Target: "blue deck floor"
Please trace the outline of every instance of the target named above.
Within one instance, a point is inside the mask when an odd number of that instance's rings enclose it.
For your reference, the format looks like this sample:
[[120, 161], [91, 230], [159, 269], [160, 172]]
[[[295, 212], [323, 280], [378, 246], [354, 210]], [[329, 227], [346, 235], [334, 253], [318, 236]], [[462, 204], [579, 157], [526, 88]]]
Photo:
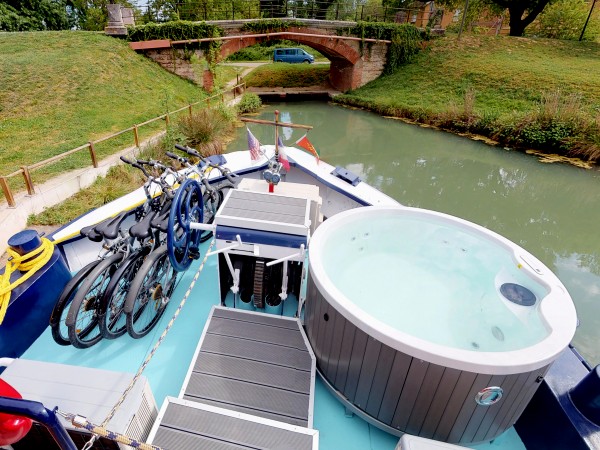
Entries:
[[[218, 303], [217, 257], [210, 257], [179, 317], [145, 371], [159, 408], [167, 395], [177, 397], [204, 327], [207, 316], [212, 306]], [[112, 341], [102, 341], [91, 349], [79, 350], [71, 346], [61, 347], [54, 343], [48, 328], [23, 356], [23, 358], [124, 372], [135, 373], [168, 323], [184, 295], [199, 265], [195, 263], [183, 276], [161, 321], [151, 334], [142, 339], [135, 340], [126, 335]], [[320, 448], [324, 450], [393, 450], [398, 441], [397, 437], [388, 434], [368, 424], [358, 417], [346, 417], [344, 408], [327, 390], [321, 381], [317, 378], [314, 413], [314, 427], [320, 431]], [[472, 447], [480, 449], [525, 450], [516, 432], [511, 429], [491, 443]], [[207, 245], [202, 248], [202, 255], [206, 252]], [[288, 310], [296, 307], [290, 304]]]

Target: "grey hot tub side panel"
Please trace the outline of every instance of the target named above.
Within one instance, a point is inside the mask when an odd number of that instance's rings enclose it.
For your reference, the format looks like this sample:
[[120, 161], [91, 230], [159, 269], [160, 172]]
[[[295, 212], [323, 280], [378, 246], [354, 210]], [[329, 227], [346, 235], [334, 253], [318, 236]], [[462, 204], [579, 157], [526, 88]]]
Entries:
[[[493, 375], [480, 374], [448, 368], [419, 359], [394, 349], [369, 336], [349, 321], [324, 299], [309, 276], [305, 317], [305, 328], [317, 359], [317, 368], [335, 390], [351, 404], [382, 424], [398, 431], [455, 443], [466, 443], [488, 441], [499, 435], [514, 424], [535, 392], [541, 379], [548, 370], [549, 365], [525, 374]], [[480, 390], [490, 386], [500, 386], [504, 391], [504, 396], [497, 404], [482, 407], [475, 402], [475, 396]]]

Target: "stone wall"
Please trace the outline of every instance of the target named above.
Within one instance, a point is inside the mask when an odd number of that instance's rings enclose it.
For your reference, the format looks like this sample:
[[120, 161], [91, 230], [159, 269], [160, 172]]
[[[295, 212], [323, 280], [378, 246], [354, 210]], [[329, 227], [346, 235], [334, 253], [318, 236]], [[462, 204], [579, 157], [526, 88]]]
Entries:
[[202, 72], [197, 65], [193, 64], [190, 59], [191, 53], [200, 59], [202, 56], [202, 51], [198, 49], [193, 51], [174, 48], [162, 48], [158, 49], [153, 49], [145, 50], [145, 55], [159, 64], [165, 69], [181, 77], [189, 80], [197, 84], [203, 85], [203, 76]]

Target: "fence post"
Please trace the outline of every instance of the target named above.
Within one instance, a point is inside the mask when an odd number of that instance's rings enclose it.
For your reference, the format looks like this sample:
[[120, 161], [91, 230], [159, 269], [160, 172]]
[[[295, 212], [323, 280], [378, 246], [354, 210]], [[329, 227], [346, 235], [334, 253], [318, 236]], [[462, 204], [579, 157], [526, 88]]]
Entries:
[[192, 104], [189, 104], [188, 109], [190, 118], [193, 114], [193, 112], [192, 108], [193, 108]]
[[22, 166], [21, 168], [23, 172], [23, 175], [28, 193], [30, 195], [34, 195], [34, 189], [32, 181], [29, 170], [28, 170], [27, 166]]
[[338, 20], [339, 20], [339, 3], [337, 3], [336, 6], [336, 14], [335, 19]]
[[133, 128], [134, 137], [135, 145], [138, 149], [140, 147], [139, 140], [138, 129], [137, 125], [134, 125]]
[[170, 122], [170, 118], [168, 112], [165, 117], [165, 122], [167, 127], [169, 126]]
[[235, 4], [233, 0], [232, 1], [231, 3], [232, 7], [232, 20], [235, 20]]
[[361, 5], [361, 21], [363, 20], [364, 12], [364, 5]]
[[89, 145], [90, 156], [91, 156], [93, 167], [96, 168], [98, 167], [98, 164], [95, 151], [94, 146], [92, 141], [89, 141], [88, 145]]
[[0, 177], [0, 186], [1, 186], [8, 204], [8, 206], [13, 208], [16, 206], [15, 201], [9, 186], [5, 177]]

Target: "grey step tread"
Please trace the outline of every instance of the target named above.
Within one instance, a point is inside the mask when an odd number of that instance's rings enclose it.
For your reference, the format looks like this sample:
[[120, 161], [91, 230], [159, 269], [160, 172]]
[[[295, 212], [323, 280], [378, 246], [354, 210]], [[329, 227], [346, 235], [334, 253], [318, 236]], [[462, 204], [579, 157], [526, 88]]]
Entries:
[[[206, 406], [194, 403], [180, 404], [170, 401], [168, 405], [152, 443], [168, 450], [197, 449], [226, 450], [249, 449], [278, 449], [303, 450], [312, 448], [313, 436], [309, 433], [285, 429], [277, 423], [261, 423], [255, 419], [249, 420], [247, 418], [233, 417], [218, 411], [206, 410]], [[177, 403], [182, 401], [175, 399]]]
[[275, 344], [264, 342], [254, 342], [241, 338], [237, 337], [207, 334], [204, 339], [202, 347], [202, 351], [209, 352], [238, 357], [264, 362], [291, 367], [295, 367], [310, 368], [311, 361], [311, 357], [309, 353], [306, 349], [302, 350], [298, 349], [285, 347]]
[[208, 328], [207, 333], [214, 334], [238, 337], [254, 341], [274, 343], [278, 345], [300, 349], [305, 349], [306, 345], [299, 331], [262, 324], [235, 320], [218, 317], [213, 317]]
[[285, 367], [223, 355], [201, 352], [198, 356], [194, 369], [194, 374], [206, 374], [231, 379], [241, 379], [259, 385], [266, 385], [281, 389], [307, 394], [310, 392], [311, 372], [304, 370], [298, 370], [294, 368]]
[[308, 419], [309, 395], [291, 392], [266, 386], [260, 386], [247, 382], [236, 380], [225, 379], [213, 376], [194, 374], [189, 380], [184, 396], [199, 401], [204, 399], [231, 404], [300, 419]]

